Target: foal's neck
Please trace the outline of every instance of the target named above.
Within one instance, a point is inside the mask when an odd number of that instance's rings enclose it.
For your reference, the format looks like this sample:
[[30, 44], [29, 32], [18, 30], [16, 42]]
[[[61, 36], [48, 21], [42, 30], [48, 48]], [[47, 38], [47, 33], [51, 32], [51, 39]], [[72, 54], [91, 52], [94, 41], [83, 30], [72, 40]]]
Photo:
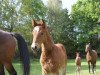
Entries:
[[76, 57], [80, 57], [79, 53], [78, 55], [77, 53]]
[[50, 33], [49, 35], [48, 30], [46, 30], [46, 35], [45, 40], [42, 44], [42, 51], [48, 51], [52, 50], [54, 44], [51, 37], [50, 38]]

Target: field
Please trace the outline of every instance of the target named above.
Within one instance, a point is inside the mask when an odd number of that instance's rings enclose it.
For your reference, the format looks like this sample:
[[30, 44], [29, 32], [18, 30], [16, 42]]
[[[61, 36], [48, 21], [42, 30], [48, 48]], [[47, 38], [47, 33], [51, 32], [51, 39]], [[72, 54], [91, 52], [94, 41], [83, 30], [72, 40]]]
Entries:
[[[41, 75], [41, 67], [38, 59], [34, 59], [36, 60], [31, 60], [31, 70], [30, 75]], [[67, 75], [75, 75], [75, 64], [73, 59], [69, 59], [67, 63], [66, 69], [67, 67], [66, 74]], [[88, 71], [88, 67], [87, 63], [85, 59], [82, 60], [81, 74], [82, 75], [89, 75]], [[21, 65], [19, 61], [13, 61], [13, 64], [18, 74], [19, 75], [23, 75], [22, 72]], [[97, 60], [97, 65], [96, 74], [94, 75], [100, 75], [100, 60]], [[6, 70], [6, 75], [9, 75], [7, 71]], [[92, 75], [94, 74], [89, 74]]]

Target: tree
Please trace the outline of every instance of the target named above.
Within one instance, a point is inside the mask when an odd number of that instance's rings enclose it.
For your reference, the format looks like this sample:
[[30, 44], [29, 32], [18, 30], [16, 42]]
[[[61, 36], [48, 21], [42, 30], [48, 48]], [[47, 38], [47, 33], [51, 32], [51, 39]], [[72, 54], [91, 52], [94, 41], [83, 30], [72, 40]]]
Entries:
[[100, 27], [97, 23], [100, 18], [100, 1], [98, 0], [78, 0], [76, 4], [74, 4], [72, 8], [71, 17], [74, 23], [76, 32], [77, 33], [77, 37], [75, 38], [77, 38], [77, 42], [81, 44], [83, 43], [83, 45], [87, 42], [91, 42], [94, 46], [94, 47], [98, 47], [96, 46], [95, 46], [98, 42], [97, 37], [99, 33], [100, 35], [100, 29], [97, 28], [100, 28]]
[[13, 31], [14, 27], [16, 27], [18, 24], [18, 13], [17, 9], [19, 4], [19, 2], [12, 0], [3, 0], [1, 1], [0, 2], [0, 11], [1, 9], [0, 13], [0, 17], [1, 15], [0, 20], [0, 27], [5, 30], [7, 30], [11, 32]]
[[69, 51], [73, 50], [74, 46], [74, 38], [75, 38], [73, 34], [74, 34], [73, 25], [72, 26], [71, 21], [68, 14], [68, 10], [66, 9], [62, 9], [62, 4], [61, 0], [48, 0], [48, 2], [47, 6], [48, 10], [46, 18], [47, 18], [48, 25], [51, 31], [50, 32], [52, 36], [55, 43], [58, 43], [59, 42], [64, 44], [67, 50], [68, 51]]

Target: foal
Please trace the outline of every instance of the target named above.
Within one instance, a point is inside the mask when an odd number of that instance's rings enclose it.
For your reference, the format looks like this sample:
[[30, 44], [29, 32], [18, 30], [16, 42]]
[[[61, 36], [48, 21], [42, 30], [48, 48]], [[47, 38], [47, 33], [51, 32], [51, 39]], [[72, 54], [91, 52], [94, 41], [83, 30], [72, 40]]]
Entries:
[[34, 35], [33, 40], [32, 46], [31, 44], [32, 49], [36, 49], [40, 48], [42, 49], [41, 58], [40, 56], [40, 61], [42, 69], [42, 75], [51, 75], [49, 74], [57, 75], [61, 74], [62, 75], [66, 75], [66, 59], [67, 59], [66, 55], [66, 51], [63, 45], [61, 44], [54, 44], [48, 32], [48, 30], [43, 19], [42, 21], [41, 19], [40, 23], [36, 23], [33, 19], [32, 22], [33, 27], [34, 25], [33, 33], [33, 37]]
[[90, 43], [85, 45], [87, 46], [86, 47], [85, 52], [87, 52], [86, 57], [88, 63], [89, 69], [89, 74], [90, 72], [90, 63], [92, 67], [92, 71], [94, 75], [94, 67], [96, 71], [96, 65], [97, 53], [95, 50], [92, 50]]
[[76, 75], [80, 75], [81, 65], [81, 60], [80, 53], [78, 52], [76, 52], [76, 57], [75, 61], [76, 65]]

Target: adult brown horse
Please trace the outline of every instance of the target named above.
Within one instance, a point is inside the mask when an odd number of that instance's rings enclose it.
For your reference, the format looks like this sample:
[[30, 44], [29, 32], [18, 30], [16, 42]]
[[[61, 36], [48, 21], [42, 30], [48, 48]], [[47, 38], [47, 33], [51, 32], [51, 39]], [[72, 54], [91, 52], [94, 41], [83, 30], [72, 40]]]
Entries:
[[7, 32], [2, 30], [0, 30], [0, 75], [5, 75], [4, 70], [4, 66], [6, 68], [10, 75], [17, 75], [17, 73], [14, 68], [12, 64], [13, 57], [15, 52], [16, 43], [16, 39], [17, 39], [18, 45], [19, 50], [21, 59], [23, 64], [23, 69], [24, 67], [23, 71], [24, 71], [23, 75], [29, 75], [30, 67], [29, 63], [30, 65], [30, 63], [28, 51], [28, 49], [24, 39], [23, 38], [20, 34]]
[[85, 45], [87, 46], [86, 47], [85, 52], [87, 52], [86, 57], [88, 63], [89, 69], [89, 74], [90, 72], [90, 63], [92, 67], [92, 71], [94, 75], [94, 68], [96, 71], [96, 65], [97, 53], [95, 50], [92, 50], [90, 43]]
[[42, 49], [41, 58], [40, 56], [40, 61], [42, 68], [42, 75], [51, 75], [49, 74], [57, 75], [61, 74], [62, 75], [66, 75], [66, 61], [67, 57], [66, 55], [66, 51], [63, 45], [61, 44], [54, 44], [48, 32], [47, 26], [45, 24], [44, 20], [40, 20], [39, 24], [38, 22], [37, 24], [33, 19], [32, 22], [33, 27], [34, 25], [33, 34], [33, 41], [31, 46], [33, 50], [36, 49], [40, 48]]

